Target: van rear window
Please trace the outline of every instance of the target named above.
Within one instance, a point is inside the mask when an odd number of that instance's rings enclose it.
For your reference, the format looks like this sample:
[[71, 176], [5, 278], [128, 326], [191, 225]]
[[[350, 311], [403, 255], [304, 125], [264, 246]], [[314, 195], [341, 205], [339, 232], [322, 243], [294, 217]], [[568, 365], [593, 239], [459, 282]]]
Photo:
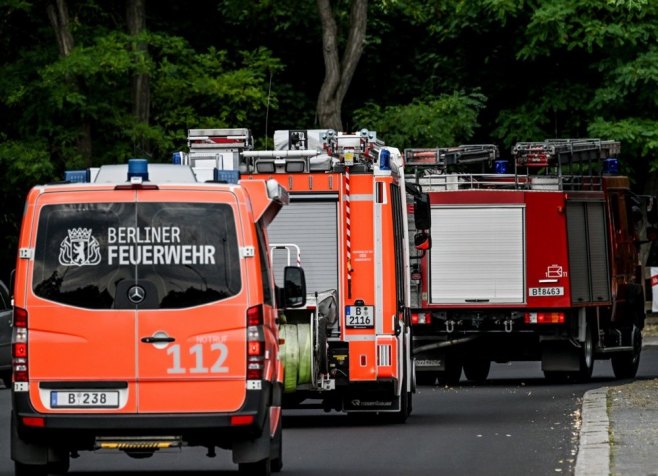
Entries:
[[241, 290], [240, 263], [235, 221], [231, 207], [226, 204], [198, 203], [130, 203], [55, 204], [43, 207], [39, 217], [33, 276], [33, 289], [36, 295], [55, 302], [91, 309], [123, 309], [132, 308], [153, 309], [182, 308], [204, 304], [234, 296]]

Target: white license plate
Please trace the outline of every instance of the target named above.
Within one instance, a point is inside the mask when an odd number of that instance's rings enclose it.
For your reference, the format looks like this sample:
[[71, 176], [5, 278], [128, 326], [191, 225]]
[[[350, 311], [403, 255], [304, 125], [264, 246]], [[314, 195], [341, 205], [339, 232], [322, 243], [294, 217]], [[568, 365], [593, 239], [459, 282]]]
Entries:
[[535, 288], [529, 288], [529, 297], [541, 297], [560, 296], [564, 296], [564, 287], [539, 287]]
[[52, 408], [118, 408], [119, 404], [119, 391], [51, 391], [50, 398]]
[[346, 306], [346, 326], [354, 328], [365, 328], [374, 327], [374, 306]]

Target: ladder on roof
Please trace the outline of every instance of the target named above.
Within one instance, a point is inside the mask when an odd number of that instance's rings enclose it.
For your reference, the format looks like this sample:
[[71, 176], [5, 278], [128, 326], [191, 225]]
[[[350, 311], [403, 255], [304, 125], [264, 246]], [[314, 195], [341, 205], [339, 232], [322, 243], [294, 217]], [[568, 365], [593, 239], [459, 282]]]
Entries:
[[491, 163], [499, 157], [498, 147], [491, 144], [474, 144], [472, 145], [460, 145], [456, 147], [442, 148], [417, 148], [405, 149], [404, 153], [406, 166], [414, 168], [433, 168], [444, 169], [449, 166], [456, 165], [462, 165], [478, 163]]
[[620, 142], [611, 140], [603, 141], [599, 139], [548, 139], [543, 142], [519, 142], [513, 148], [512, 153], [517, 167], [546, 167], [588, 163], [590, 167], [597, 162], [610, 158], [617, 157], [621, 150]]

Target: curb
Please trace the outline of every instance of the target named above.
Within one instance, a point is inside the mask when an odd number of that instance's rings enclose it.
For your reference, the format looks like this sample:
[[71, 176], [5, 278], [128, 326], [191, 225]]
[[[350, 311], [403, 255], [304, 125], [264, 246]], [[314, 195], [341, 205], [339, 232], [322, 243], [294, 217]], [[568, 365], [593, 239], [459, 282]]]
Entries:
[[[610, 474], [610, 459], [609, 422], [607, 407], [608, 386], [588, 391], [584, 394], [581, 413], [581, 427], [574, 476], [597, 476]], [[649, 347], [658, 347], [658, 336], [646, 336], [643, 340], [643, 349]]]
[[575, 476], [597, 476], [610, 474], [609, 418], [607, 412], [607, 402], [608, 386], [588, 391], [584, 395], [582, 406], [580, 438], [575, 468]]

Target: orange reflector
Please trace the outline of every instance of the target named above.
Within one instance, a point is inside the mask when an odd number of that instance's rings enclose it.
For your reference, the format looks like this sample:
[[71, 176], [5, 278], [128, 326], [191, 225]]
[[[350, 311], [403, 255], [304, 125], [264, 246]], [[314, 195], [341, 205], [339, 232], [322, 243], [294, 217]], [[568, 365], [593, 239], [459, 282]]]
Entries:
[[41, 417], [22, 417], [22, 421], [25, 426], [34, 427], [45, 427], [45, 419]]
[[530, 312], [525, 314], [524, 322], [527, 324], [563, 324], [565, 321], [565, 314], [562, 312]]
[[254, 416], [252, 415], [233, 415], [235, 416], [231, 416], [231, 421], [230, 419], [231, 426], [243, 426], [250, 425], [254, 423]]

